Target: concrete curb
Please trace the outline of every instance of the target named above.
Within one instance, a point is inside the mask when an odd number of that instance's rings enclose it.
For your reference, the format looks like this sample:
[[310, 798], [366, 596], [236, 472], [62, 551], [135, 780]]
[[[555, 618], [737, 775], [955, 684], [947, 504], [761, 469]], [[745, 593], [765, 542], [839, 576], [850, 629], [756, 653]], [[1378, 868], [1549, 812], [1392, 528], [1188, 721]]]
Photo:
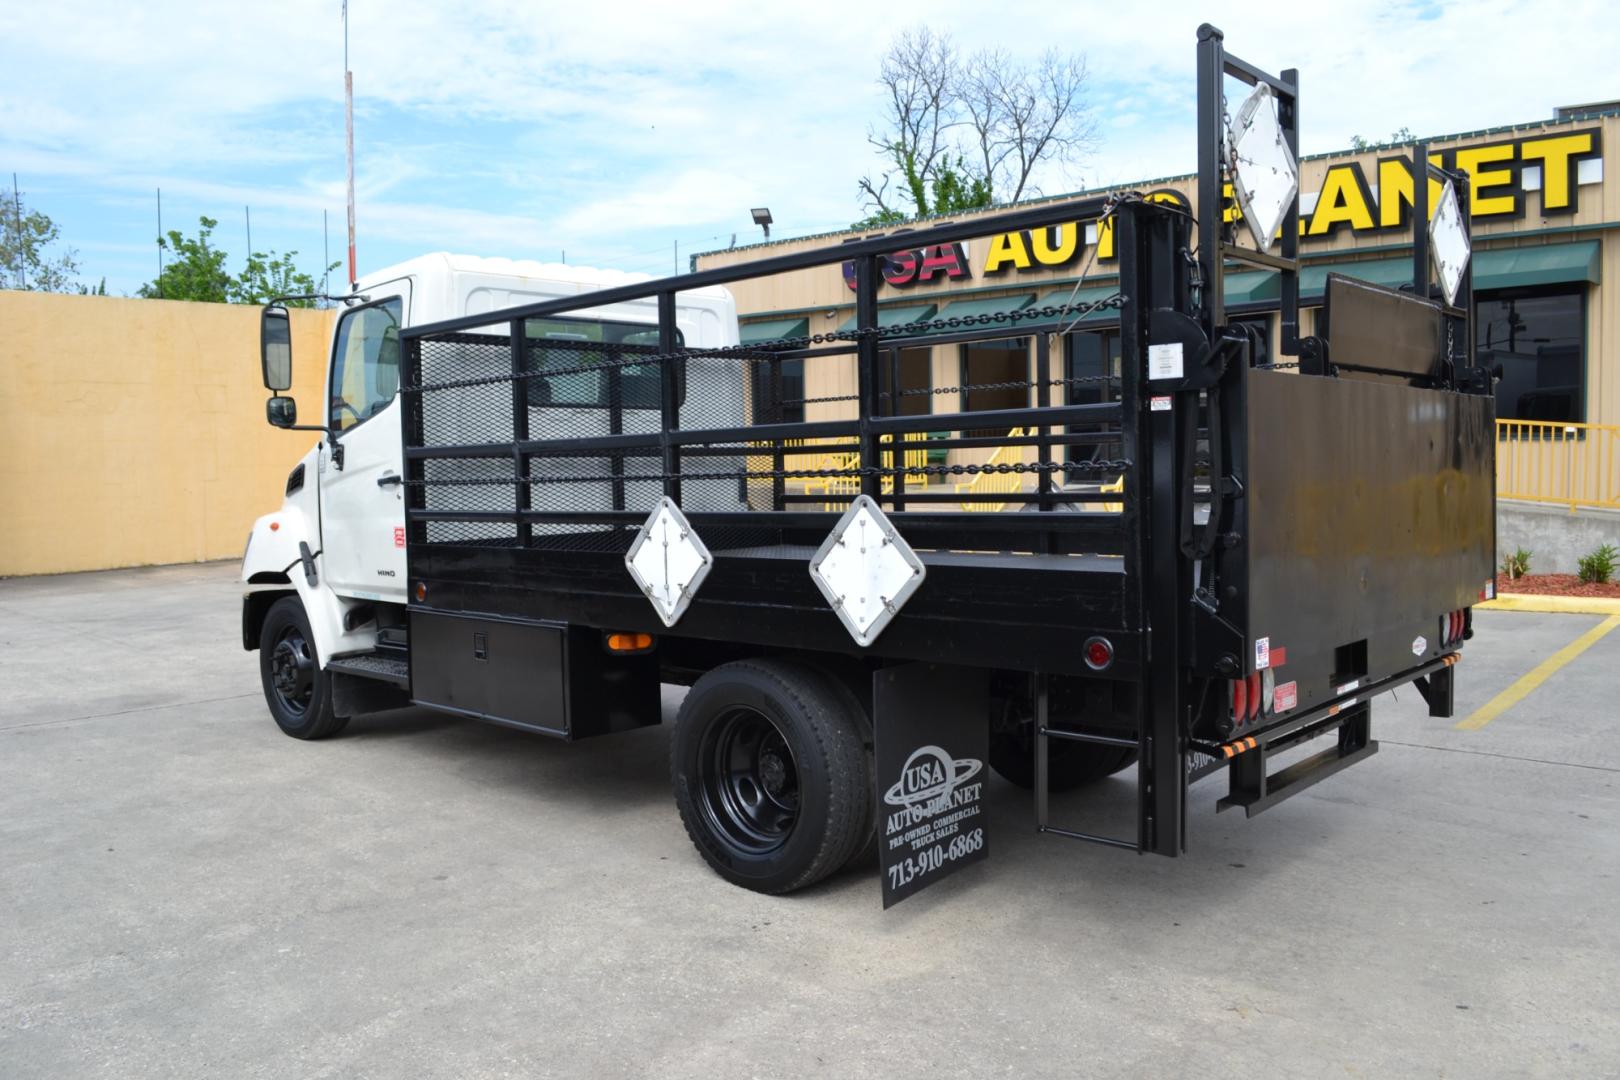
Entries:
[[1604, 615], [1620, 615], [1620, 599], [1609, 598], [1524, 594], [1499, 594], [1496, 599], [1473, 605], [1477, 609], [1549, 613], [1562, 613]]

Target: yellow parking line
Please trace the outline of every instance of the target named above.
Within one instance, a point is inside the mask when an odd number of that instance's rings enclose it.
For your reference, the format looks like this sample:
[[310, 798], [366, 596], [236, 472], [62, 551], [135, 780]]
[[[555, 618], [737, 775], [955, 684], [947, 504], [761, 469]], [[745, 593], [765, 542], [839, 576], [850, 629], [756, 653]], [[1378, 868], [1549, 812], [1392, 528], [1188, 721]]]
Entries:
[[1589, 614], [1608, 615], [1620, 614], [1620, 599], [1608, 598], [1551, 595], [1498, 593], [1496, 599], [1475, 604], [1475, 610], [1498, 610], [1528, 612]]
[[1612, 615], [1549, 657], [1454, 727], [1459, 730], [1478, 730], [1515, 705], [1554, 674], [1606, 635], [1620, 626], [1620, 615]]

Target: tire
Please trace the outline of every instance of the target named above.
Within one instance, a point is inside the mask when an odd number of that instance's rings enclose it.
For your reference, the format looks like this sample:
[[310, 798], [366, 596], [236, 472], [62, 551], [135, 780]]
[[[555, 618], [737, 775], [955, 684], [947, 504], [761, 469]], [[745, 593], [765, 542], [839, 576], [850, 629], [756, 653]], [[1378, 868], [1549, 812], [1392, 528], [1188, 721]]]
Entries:
[[328, 738], [343, 730], [349, 718], [335, 715], [333, 707], [332, 675], [321, 668], [306, 613], [298, 596], [289, 596], [275, 602], [267, 612], [261, 631], [259, 655], [263, 688], [269, 710], [281, 730], [291, 737], [307, 740]]
[[[866, 706], [862, 703], [859, 684], [863, 682], [869, 687], [872, 675], [864, 669], [837, 666], [823, 657], [812, 654], [795, 660], [825, 679], [834, 693], [843, 699], [846, 707], [860, 722], [869, 775], [875, 777], [874, 744], [872, 722]], [[864, 839], [845, 862], [842, 869], [878, 868], [878, 800], [875, 781], [866, 803], [868, 811], [867, 821], [863, 831]]]
[[[1061, 739], [1050, 739], [1049, 744], [1048, 771], [1048, 789], [1052, 792], [1063, 792], [1099, 781], [1134, 764], [1139, 757], [1136, 749], [1082, 743]], [[989, 761], [992, 768], [1005, 779], [1021, 788], [1033, 789], [1035, 780], [1033, 729], [1031, 725], [1023, 725], [1015, 732], [991, 732], [989, 746]]]
[[671, 739], [671, 776], [677, 808], [691, 841], [713, 870], [730, 882], [761, 893], [780, 894], [803, 888], [842, 868], [870, 839], [875, 828], [871, 763], [861, 714], [852, 696], [815, 669], [787, 661], [768, 659], [734, 662], [709, 671], [696, 682], [682, 704]]

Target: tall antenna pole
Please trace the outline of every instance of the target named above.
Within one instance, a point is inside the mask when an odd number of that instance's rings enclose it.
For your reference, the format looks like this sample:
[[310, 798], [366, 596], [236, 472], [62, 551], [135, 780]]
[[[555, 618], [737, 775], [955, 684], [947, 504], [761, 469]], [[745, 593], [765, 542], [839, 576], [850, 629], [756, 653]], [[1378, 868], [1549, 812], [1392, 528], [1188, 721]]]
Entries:
[[17, 174], [13, 172], [14, 205], [16, 229], [17, 270], [21, 289], [26, 291], [26, 261], [23, 256], [24, 242], [24, 236], [20, 202], [20, 192], [18, 187]]
[[251, 260], [253, 252], [253, 247], [251, 239], [251, 226], [250, 207], [246, 205], [244, 207], [248, 259]]
[[357, 287], [357, 272], [355, 230], [354, 146], [353, 141], [353, 82], [348, 59], [348, 2], [344, 0], [342, 7], [344, 44], [346, 145], [347, 149], [347, 192], [348, 270], [351, 290]]
[[161, 214], [161, 188], [157, 187], [157, 213], [158, 235], [157, 251], [158, 259], [158, 277], [157, 282], [159, 298], [164, 298], [163, 268], [163, 232]]
[[322, 294], [330, 295], [329, 282], [329, 271], [330, 265], [329, 250], [328, 217], [327, 210], [323, 207], [323, 273]]

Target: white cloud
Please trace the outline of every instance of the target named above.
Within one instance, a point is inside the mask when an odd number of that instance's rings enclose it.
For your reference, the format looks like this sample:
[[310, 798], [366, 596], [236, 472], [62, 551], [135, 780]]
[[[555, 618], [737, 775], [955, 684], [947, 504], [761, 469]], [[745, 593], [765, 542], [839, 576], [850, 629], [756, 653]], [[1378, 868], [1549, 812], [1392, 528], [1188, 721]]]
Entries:
[[[566, 247], [608, 256], [652, 249], [660, 239], [751, 233], [747, 207], [771, 205], [781, 234], [824, 230], [858, 215], [853, 181], [877, 164], [863, 136], [880, 105], [872, 77], [894, 30], [923, 18], [970, 49], [984, 44], [1031, 56], [1051, 45], [1087, 52], [1103, 145], [1093, 160], [1036, 177], [1046, 193], [1191, 171], [1195, 30], [1208, 5], [1166, 0], [1141, 11], [1062, 2], [1002, 5], [936, 0], [927, 7], [840, 2], [776, 6], [756, 2], [572, 4], [494, 0], [474, 6], [353, 0], [349, 51], [356, 74], [362, 250], [368, 241], [513, 254]], [[257, 5], [192, 5], [173, 0], [124, 5], [71, 1], [13, 6], [0, 52], [9, 95], [0, 102], [0, 162], [41, 180], [85, 185], [112, 199], [144, 197], [152, 188], [227, 206], [250, 201], [267, 229], [342, 205], [342, 42], [338, 0], [289, 0], [268, 13]], [[1538, 118], [1560, 103], [1613, 97], [1610, 18], [1604, 6], [1579, 0], [1526, 6], [1503, 0], [1425, 5], [1436, 17], [1414, 22], [1417, 5], [1327, 0], [1314, 4], [1229, 4], [1220, 17], [1232, 49], [1264, 67], [1301, 67], [1306, 153], [1340, 147], [1355, 133], [1379, 138], [1401, 127], [1432, 134]]]

